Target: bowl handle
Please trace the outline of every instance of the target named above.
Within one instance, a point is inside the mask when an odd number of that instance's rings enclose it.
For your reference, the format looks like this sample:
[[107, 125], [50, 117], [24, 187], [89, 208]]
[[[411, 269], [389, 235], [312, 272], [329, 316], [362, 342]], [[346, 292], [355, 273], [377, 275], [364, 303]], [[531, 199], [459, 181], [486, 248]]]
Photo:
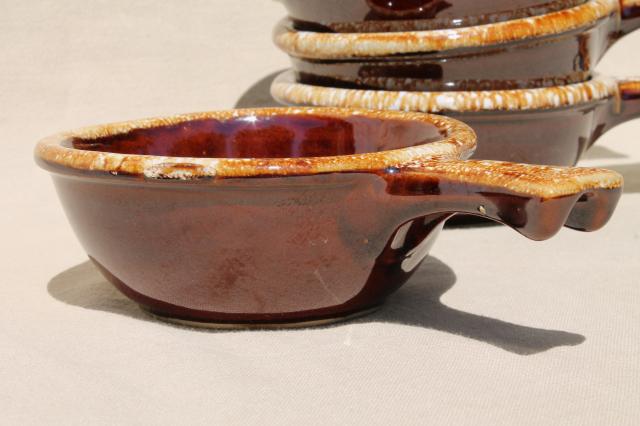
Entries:
[[609, 98], [610, 109], [607, 111], [605, 119], [604, 126], [599, 127], [594, 137], [590, 140], [590, 145], [594, 144], [602, 135], [617, 126], [626, 122], [640, 117], [640, 78], [634, 79], [618, 79], [617, 84], [617, 91], [616, 95]]
[[620, 101], [620, 112], [617, 119], [618, 123], [617, 124], [631, 120], [631, 119], [640, 118], [640, 79], [631, 79], [627, 80], [621, 80], [618, 82]]
[[622, 176], [615, 172], [603, 169], [542, 166], [493, 161], [469, 160], [454, 161], [432, 161], [409, 167], [386, 169], [384, 176], [387, 182], [387, 192], [397, 196], [418, 196], [429, 201], [429, 212], [424, 212], [424, 203], [409, 203], [412, 207], [410, 214], [414, 217], [432, 213], [460, 213], [481, 216], [508, 225], [523, 235], [534, 240], [544, 240], [553, 236], [564, 226], [583, 231], [594, 231], [604, 226], [613, 213], [621, 193], [623, 181]]
[[627, 34], [639, 28], [640, 28], [640, 0], [621, 0], [621, 15], [622, 19], [621, 26], [621, 31], [622, 35]]

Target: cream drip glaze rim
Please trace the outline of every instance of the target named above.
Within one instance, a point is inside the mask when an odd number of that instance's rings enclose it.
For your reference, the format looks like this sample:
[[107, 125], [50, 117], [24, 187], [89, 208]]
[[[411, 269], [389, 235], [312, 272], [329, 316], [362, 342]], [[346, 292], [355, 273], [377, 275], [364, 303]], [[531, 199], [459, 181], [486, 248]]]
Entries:
[[[157, 179], [189, 180], [220, 177], [289, 176], [336, 172], [371, 171], [423, 161], [468, 159], [476, 148], [476, 135], [470, 127], [460, 121], [442, 116], [410, 112], [388, 111], [377, 111], [335, 108], [282, 107], [271, 108], [239, 109], [187, 114], [114, 123], [87, 127], [71, 131], [59, 133], [43, 139], [35, 147], [35, 158], [46, 168], [55, 173], [68, 173], [74, 170], [107, 174]], [[173, 125], [189, 121], [209, 118], [223, 120], [274, 116], [278, 115], [316, 115], [337, 118], [346, 118], [357, 116], [375, 119], [420, 122], [436, 126], [443, 135], [442, 140], [399, 149], [359, 154], [322, 157], [290, 158], [193, 158], [114, 153], [77, 149], [68, 146], [71, 139], [78, 138], [88, 140], [126, 133], [132, 130]]]
[[[457, 120], [443, 116], [409, 112], [361, 110], [329, 108], [259, 108], [188, 114], [93, 126], [69, 132], [64, 132], [41, 140], [36, 146], [35, 154], [37, 162], [52, 173], [80, 179], [108, 179], [113, 182], [132, 178], [144, 186], [154, 182], [217, 184], [218, 178], [283, 177], [338, 172], [396, 173], [394, 169], [403, 174], [423, 174], [439, 179], [448, 179], [471, 185], [481, 185], [549, 198], [575, 194], [583, 190], [595, 187], [609, 189], [621, 187], [623, 181], [619, 174], [603, 169], [536, 166], [495, 161], [468, 160], [476, 146], [476, 135], [470, 127]], [[302, 115], [306, 114], [342, 118], [357, 116], [378, 119], [391, 119], [434, 124], [444, 136], [441, 140], [394, 150], [328, 157], [284, 158], [199, 158], [125, 154], [77, 149], [68, 147], [71, 138], [95, 139], [100, 137], [126, 133], [131, 130], [178, 124], [188, 121], [210, 118], [221, 120], [279, 115]]]
[[272, 83], [271, 94], [277, 100], [285, 104], [336, 107], [361, 108], [383, 110], [413, 111], [427, 113], [499, 111], [522, 111], [559, 108], [575, 106], [619, 96], [618, 82], [616, 78], [597, 75], [587, 82], [543, 88], [485, 91], [458, 91], [424, 92], [349, 89], [311, 85], [296, 82], [294, 71], [288, 70], [279, 75]]
[[591, 0], [586, 3], [575, 7], [542, 15], [490, 24], [459, 28], [424, 31], [369, 33], [322, 33], [306, 31], [297, 31], [288, 27], [282, 22], [275, 28], [274, 41], [279, 48], [293, 56], [311, 59], [343, 59], [421, 53], [491, 45], [559, 34], [590, 25], [601, 19], [614, 14], [620, 15], [621, 6], [618, 0]]

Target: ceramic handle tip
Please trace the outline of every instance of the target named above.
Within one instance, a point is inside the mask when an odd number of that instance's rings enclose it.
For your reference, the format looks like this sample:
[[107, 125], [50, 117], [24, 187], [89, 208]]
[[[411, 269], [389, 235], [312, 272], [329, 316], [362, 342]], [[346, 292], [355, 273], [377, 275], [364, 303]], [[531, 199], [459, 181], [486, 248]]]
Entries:
[[620, 0], [621, 8], [620, 12], [622, 20], [620, 26], [620, 35], [625, 35], [630, 33], [640, 28], [640, 0]]
[[622, 189], [623, 179], [618, 173], [604, 169], [540, 166], [502, 162], [469, 160], [465, 161], [442, 161], [423, 163], [419, 166], [403, 169], [391, 177], [392, 181], [388, 188], [389, 192], [399, 195], [431, 195], [441, 211], [464, 213], [482, 216], [508, 225], [527, 237], [536, 240], [543, 240], [551, 237], [564, 226], [583, 231], [594, 231], [605, 225], [614, 211]]

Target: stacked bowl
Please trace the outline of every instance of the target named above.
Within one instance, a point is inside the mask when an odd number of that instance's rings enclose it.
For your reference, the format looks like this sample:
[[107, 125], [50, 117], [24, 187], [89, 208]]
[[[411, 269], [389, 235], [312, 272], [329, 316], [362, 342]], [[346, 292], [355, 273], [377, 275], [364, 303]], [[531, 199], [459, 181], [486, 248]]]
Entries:
[[275, 43], [291, 57], [293, 69], [282, 74], [272, 84], [272, 94], [280, 102], [291, 105], [337, 106], [415, 111], [444, 114], [460, 119], [471, 125], [478, 134], [479, 142], [476, 158], [556, 165], [573, 165], [595, 140], [613, 126], [640, 115], [640, 81], [617, 79], [594, 74], [593, 68], [613, 43], [640, 26], [640, 0], [521, 0], [515, 1], [367, 0], [282, 0], [290, 15], [279, 23], [274, 32]]

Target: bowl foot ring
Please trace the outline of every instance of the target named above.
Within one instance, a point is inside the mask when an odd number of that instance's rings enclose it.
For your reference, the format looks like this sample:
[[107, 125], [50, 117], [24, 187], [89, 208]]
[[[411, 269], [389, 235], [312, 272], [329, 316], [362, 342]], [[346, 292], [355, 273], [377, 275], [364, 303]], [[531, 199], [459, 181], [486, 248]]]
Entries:
[[359, 311], [343, 316], [328, 318], [287, 322], [275, 322], [271, 323], [267, 322], [241, 322], [237, 323], [229, 322], [215, 322], [190, 320], [172, 317], [154, 311], [147, 307], [140, 305], [141, 309], [150, 316], [161, 321], [180, 326], [219, 330], [233, 330], [290, 329], [307, 328], [323, 326], [344, 322], [357, 318], [368, 315], [378, 310], [382, 305], [377, 306]]

